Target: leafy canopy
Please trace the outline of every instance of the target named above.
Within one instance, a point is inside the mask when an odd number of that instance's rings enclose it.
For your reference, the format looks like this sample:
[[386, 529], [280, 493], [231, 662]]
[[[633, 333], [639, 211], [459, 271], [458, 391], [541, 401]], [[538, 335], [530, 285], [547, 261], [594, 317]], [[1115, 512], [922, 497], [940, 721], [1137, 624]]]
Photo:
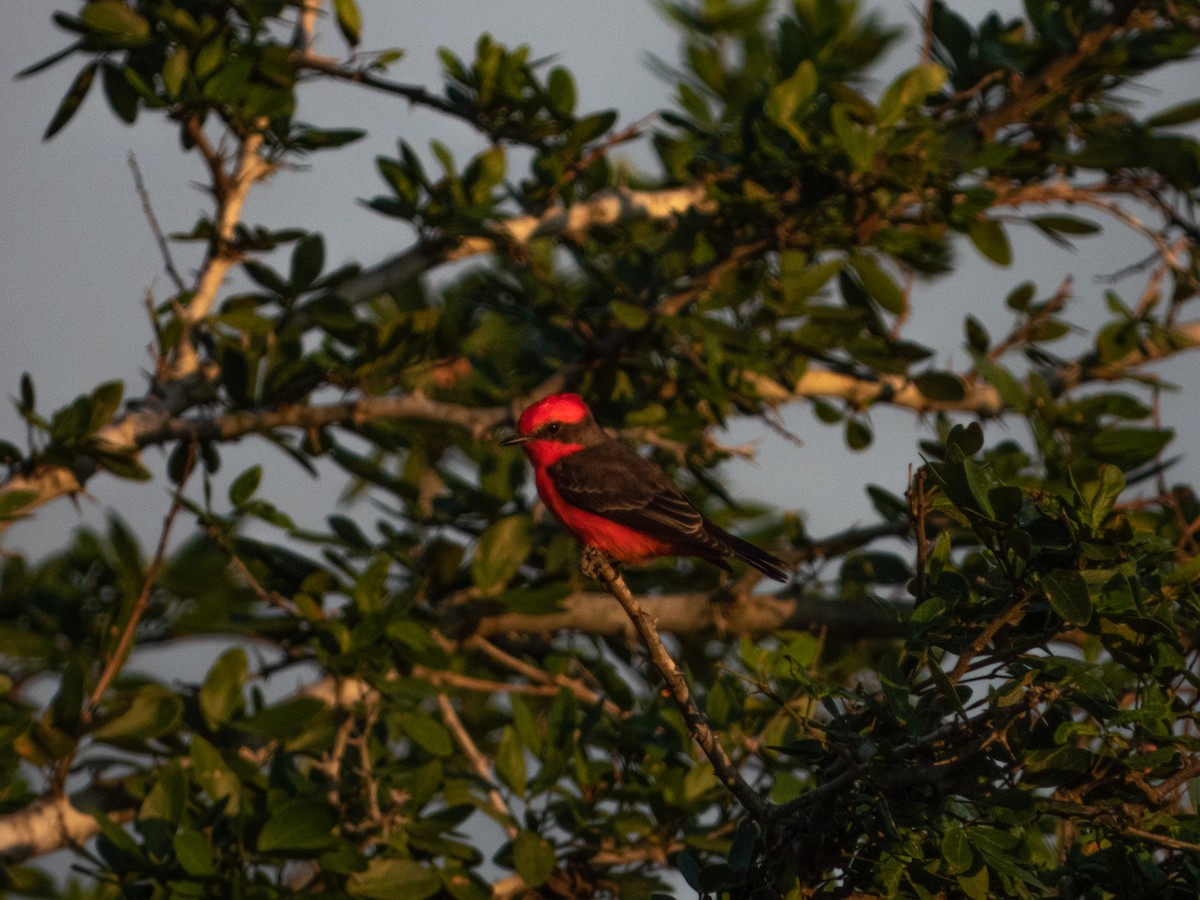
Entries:
[[[1173, 429], [1161, 419], [1155, 362], [1195, 348], [1200, 145], [1191, 135], [1200, 100], [1145, 116], [1124, 99], [1141, 77], [1180, 62], [1195, 74], [1197, 3], [1026, 2], [1022, 18], [975, 21], [933, 2], [911, 68], [874, 90], [871, 69], [900, 34], [863, 4], [812, 0], [665, 4], [683, 42], [672, 109], [620, 131], [614, 110], [579, 111], [573, 75], [533, 50], [479, 37], [472, 60], [442, 51], [443, 84], [426, 89], [395, 80], [400, 51], [373, 52], [355, 1], [89, 0], [53, 17], [71, 43], [25, 75], [65, 61], [83, 65], [45, 131], [65, 128], [98, 79], [117, 119], [165, 118], [204, 165], [213, 208], [172, 242], [200, 242], [205, 258], [190, 281], [165, 259], [176, 288], [152, 310], [159, 367], [146, 397], [111, 382], [47, 412], [27, 376], [15, 400], [29, 437], [0, 443], [0, 529], [99, 478], [167, 480], [175, 493], [158, 550], [150, 553], [115, 511], [105, 532], [81, 531], [40, 559], [7, 554], [0, 569], [0, 840], [5, 890], [43, 896], [288, 897], [664, 896], [684, 882], [705, 896], [1195, 897], [1200, 889], [1196, 636], [1200, 509], [1193, 486], [1169, 484]], [[669, 561], [625, 574], [685, 670], [704, 721], [763, 805], [743, 807], [630, 641], [624, 613], [580, 576], [577, 546], [535, 506], [524, 459], [491, 439], [528, 400], [563, 388], [586, 394], [601, 421], [643, 442], [710, 515], [790, 560], [798, 578], [778, 597], [758, 593], [758, 576]], [[306, 86], [326, 80], [373, 91], [474, 127], [481, 149], [460, 161], [439, 141], [379, 158], [370, 208], [412, 226], [413, 245], [395, 257], [329, 268], [322, 233], [244, 220], [244, 199], [267, 176], [303, 181], [294, 164], [358, 140], [363, 131], [307, 123]], [[890, 405], [922, 416], [921, 467], [867, 487], [879, 521], [834, 536], [812, 536], [797, 511], [733, 503], [716, 467], [744, 449], [721, 444], [722, 427], [742, 416], [779, 429], [778, 410], [802, 403], [858, 450], [872, 442], [871, 410]], [[973, 285], [958, 346], [925, 346], [905, 330], [930, 281], [953, 275], [964, 253], [1017, 269], [1010, 230], [1028, 225], [1052, 255], [1109, 226], [1148, 236], [1154, 249], [1109, 286], [1079, 288], [1105, 319], [1067, 351], [1077, 305], [1072, 284]], [[299, 523], [262, 486], [265, 465], [292, 465], [345, 485], [348, 508]], [[139, 648], [187, 648], [213, 637], [225, 648], [199, 684], [136, 672]], [[86, 886], [61, 889], [30, 860], [73, 842]], [[253, 434], [263, 461], [237, 474], [221, 469], [226, 445]], [[346, 60], [314, 55], [312, 30], [335, 24], [347, 44]], [[659, 165], [645, 173], [618, 161], [629, 140], [647, 141]], [[1015, 324], [993, 336], [974, 312], [1004, 305]], [[44, 704], [27, 687], [49, 678], [56, 688]]]

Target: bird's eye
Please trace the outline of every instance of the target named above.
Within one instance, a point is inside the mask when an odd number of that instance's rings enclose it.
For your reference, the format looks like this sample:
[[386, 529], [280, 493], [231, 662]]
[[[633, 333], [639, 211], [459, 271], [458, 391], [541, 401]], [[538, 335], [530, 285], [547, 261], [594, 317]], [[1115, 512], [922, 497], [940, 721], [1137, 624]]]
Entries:
[[544, 429], [548, 435], [553, 435], [558, 433], [560, 429], [560, 423], [556, 422], [551, 422], [546, 425]]

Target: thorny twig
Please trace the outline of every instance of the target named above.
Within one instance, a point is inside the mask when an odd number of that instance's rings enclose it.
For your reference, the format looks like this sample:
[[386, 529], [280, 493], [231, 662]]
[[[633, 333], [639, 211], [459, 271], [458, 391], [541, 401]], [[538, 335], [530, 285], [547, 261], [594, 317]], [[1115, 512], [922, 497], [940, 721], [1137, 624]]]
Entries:
[[608, 591], [625, 609], [643, 641], [651, 660], [663, 678], [669, 693], [682, 713], [690, 735], [709, 759], [719, 780], [730, 790], [739, 803], [754, 820], [764, 822], [770, 805], [746, 782], [693, 700], [685, 678], [672, 657], [663, 645], [653, 622], [643, 610], [611, 563], [597, 550], [588, 546], [585, 550], [583, 564], [584, 574], [599, 579]]
[[135, 188], [142, 206], [143, 211], [163, 259], [165, 269], [178, 292], [185, 291], [186, 286], [174, 263], [168, 242], [155, 213], [135, 154], [130, 150], [127, 159], [134, 181]]
[[519, 831], [515, 823], [515, 817], [496, 787], [488, 759], [475, 743], [455, 710], [452, 702], [446, 694], [440, 693], [437, 697], [439, 709], [447, 728], [468, 758], [472, 768], [483, 783], [488, 786], [487, 794], [490, 805], [504, 825], [505, 830], [510, 839], [515, 838]]

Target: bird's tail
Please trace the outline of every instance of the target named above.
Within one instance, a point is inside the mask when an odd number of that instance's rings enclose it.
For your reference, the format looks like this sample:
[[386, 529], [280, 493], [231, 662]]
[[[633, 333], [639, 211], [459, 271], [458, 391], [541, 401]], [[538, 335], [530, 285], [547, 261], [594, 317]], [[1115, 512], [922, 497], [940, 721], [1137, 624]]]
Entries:
[[769, 577], [781, 582], [787, 582], [790, 577], [786, 567], [786, 563], [770, 553], [748, 542], [729, 533], [709, 522], [708, 529], [709, 533], [727, 545], [732, 555], [753, 567]]

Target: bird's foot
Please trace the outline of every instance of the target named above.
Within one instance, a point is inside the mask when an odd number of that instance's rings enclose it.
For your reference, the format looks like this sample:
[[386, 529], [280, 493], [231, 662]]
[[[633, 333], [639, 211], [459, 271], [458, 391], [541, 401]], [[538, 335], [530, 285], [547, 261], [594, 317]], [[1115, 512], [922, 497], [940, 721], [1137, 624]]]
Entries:
[[608, 580], [604, 577], [606, 568], [610, 574], [614, 571], [611, 562], [603, 552], [587, 544], [582, 551], [580, 563], [581, 570], [585, 577], [602, 581]]

